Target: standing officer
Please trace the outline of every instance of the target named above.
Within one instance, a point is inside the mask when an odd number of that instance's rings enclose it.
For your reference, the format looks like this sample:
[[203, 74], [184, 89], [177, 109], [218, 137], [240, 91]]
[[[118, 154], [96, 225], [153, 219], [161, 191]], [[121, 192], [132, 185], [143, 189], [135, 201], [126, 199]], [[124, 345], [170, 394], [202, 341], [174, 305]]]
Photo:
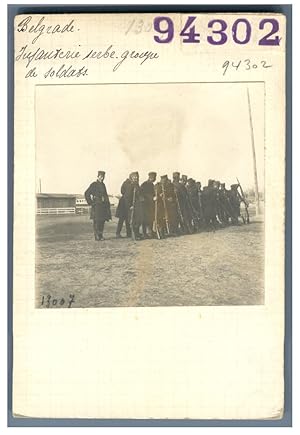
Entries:
[[91, 207], [91, 215], [90, 217], [93, 221], [93, 225], [95, 240], [100, 241], [104, 240], [103, 236], [104, 226], [105, 221], [108, 221], [112, 219], [111, 215], [110, 204], [105, 184], [104, 185], [105, 171], [98, 171], [97, 180], [91, 184], [85, 192], [85, 198], [87, 202]]
[[144, 238], [154, 237], [153, 229], [154, 215], [154, 208], [155, 210], [154, 200], [155, 194], [154, 183], [156, 180], [157, 172], [149, 172], [148, 176], [148, 180], [141, 184], [141, 193], [144, 199], [143, 206], [143, 223], [142, 225]]

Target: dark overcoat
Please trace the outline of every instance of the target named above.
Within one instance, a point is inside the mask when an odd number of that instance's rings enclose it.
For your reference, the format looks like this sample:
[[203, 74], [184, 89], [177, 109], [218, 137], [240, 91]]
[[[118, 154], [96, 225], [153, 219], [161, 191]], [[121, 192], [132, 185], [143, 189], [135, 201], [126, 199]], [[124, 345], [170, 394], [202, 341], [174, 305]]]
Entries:
[[148, 180], [141, 184], [141, 193], [144, 199], [143, 208], [143, 223], [151, 226], [154, 220], [154, 210], [155, 206], [154, 201], [155, 191], [153, 182], [152, 182]]
[[111, 220], [111, 214], [109, 198], [107, 193], [105, 184], [97, 180], [91, 184], [85, 192], [85, 198], [87, 202], [91, 207], [91, 219], [98, 222]]
[[[124, 194], [124, 201], [126, 210], [128, 214], [128, 219], [130, 223], [131, 219], [131, 216], [133, 216], [133, 222], [135, 226], [140, 226], [143, 222], [143, 206], [144, 198], [141, 191], [140, 187], [138, 183], [134, 183], [130, 181], [129, 183], [126, 183]], [[133, 207], [133, 214], [131, 208], [131, 207]]]
[[158, 182], [156, 185], [157, 197], [157, 222], [159, 227], [164, 227], [167, 219], [171, 230], [174, 230], [177, 226], [179, 222], [179, 218], [177, 205], [174, 187], [173, 183], [169, 181], [165, 183]]
[[187, 190], [184, 184], [183, 184], [178, 181], [174, 181], [174, 187], [177, 198], [177, 205], [179, 209], [179, 212], [183, 219], [185, 223], [187, 223], [192, 219], [192, 215], [193, 215], [188, 195]]
[[128, 184], [130, 184], [130, 180], [128, 179], [127, 179], [122, 183], [121, 190], [121, 197], [118, 204], [115, 215], [118, 218], [123, 219], [125, 220], [128, 216], [128, 211], [124, 196]]

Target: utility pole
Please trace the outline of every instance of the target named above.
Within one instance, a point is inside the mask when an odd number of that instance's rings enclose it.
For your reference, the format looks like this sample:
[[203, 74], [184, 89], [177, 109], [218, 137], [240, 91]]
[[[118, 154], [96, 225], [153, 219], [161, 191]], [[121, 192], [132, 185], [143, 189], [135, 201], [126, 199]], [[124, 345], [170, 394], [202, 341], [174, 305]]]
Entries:
[[260, 214], [260, 202], [259, 198], [258, 181], [257, 174], [256, 157], [255, 146], [254, 137], [253, 122], [252, 118], [251, 105], [249, 92], [249, 88], [247, 87], [248, 106], [249, 112], [250, 127], [251, 133], [252, 153], [253, 159], [254, 179], [255, 191], [256, 211], [256, 215]]
[[40, 177], [39, 179], [39, 193], [41, 193], [42, 192], [41, 179]]

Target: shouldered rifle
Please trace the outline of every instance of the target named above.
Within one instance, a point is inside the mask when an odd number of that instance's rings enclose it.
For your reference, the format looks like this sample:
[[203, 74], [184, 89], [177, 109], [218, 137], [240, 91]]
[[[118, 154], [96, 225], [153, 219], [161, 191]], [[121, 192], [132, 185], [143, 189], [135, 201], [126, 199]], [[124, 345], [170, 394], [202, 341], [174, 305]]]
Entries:
[[134, 223], [135, 206], [136, 200], [136, 188], [134, 185], [133, 190], [133, 198], [131, 207], [130, 212], [130, 220], [131, 236], [133, 241], [135, 241]]
[[169, 236], [170, 232], [169, 224], [168, 213], [167, 206], [166, 202], [165, 189], [163, 182], [162, 184], [162, 196], [163, 202], [165, 213], [165, 218], [167, 233]]
[[238, 185], [240, 188], [241, 194], [240, 194], [242, 201], [243, 202], [245, 206], [246, 218], [246, 223], [249, 223], [250, 219], [249, 221], [249, 214], [248, 209], [249, 205], [248, 201], [247, 201], [243, 191], [243, 189], [240, 183], [238, 178], [236, 177], [238, 184]]
[[193, 205], [189, 192], [187, 190], [186, 194], [187, 200], [191, 211], [192, 217], [193, 222], [194, 226], [198, 226], [197, 225], [198, 214]]
[[180, 220], [181, 221], [181, 225], [184, 226], [184, 220], [180, 206], [180, 205], [177, 192], [176, 188], [174, 185], [174, 190], [177, 206], [178, 211]]
[[202, 193], [200, 189], [197, 189], [198, 201], [199, 205], [200, 217], [201, 219], [203, 216], [203, 212], [202, 197]]
[[156, 196], [155, 205], [154, 222], [154, 229], [157, 235], [157, 237], [160, 241], [161, 238], [158, 225], [158, 188], [159, 187], [155, 186], [155, 198]]

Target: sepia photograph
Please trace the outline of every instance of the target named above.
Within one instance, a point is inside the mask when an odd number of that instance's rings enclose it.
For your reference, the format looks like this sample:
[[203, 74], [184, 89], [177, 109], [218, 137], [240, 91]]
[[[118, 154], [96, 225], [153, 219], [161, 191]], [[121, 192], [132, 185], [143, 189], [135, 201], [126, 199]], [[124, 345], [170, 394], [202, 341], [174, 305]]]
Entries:
[[171, 82], [167, 83], [55, 85], [36, 85], [35, 90], [36, 197], [35, 308], [67, 308], [256, 305], [264, 305], [264, 160], [265, 138], [265, 82]]
[[53, 421], [59, 419], [111, 422], [170, 424], [172, 420], [186, 425], [231, 423], [278, 422], [286, 411], [285, 369], [286, 323], [289, 319], [285, 282], [289, 257], [284, 253], [287, 234], [288, 151], [286, 117], [286, 43], [286, 15], [279, 13], [187, 10], [133, 11], [86, 13], [42, 13], [15, 15], [13, 57], [14, 74], [13, 177], [13, 356], [12, 409], [15, 416]]

